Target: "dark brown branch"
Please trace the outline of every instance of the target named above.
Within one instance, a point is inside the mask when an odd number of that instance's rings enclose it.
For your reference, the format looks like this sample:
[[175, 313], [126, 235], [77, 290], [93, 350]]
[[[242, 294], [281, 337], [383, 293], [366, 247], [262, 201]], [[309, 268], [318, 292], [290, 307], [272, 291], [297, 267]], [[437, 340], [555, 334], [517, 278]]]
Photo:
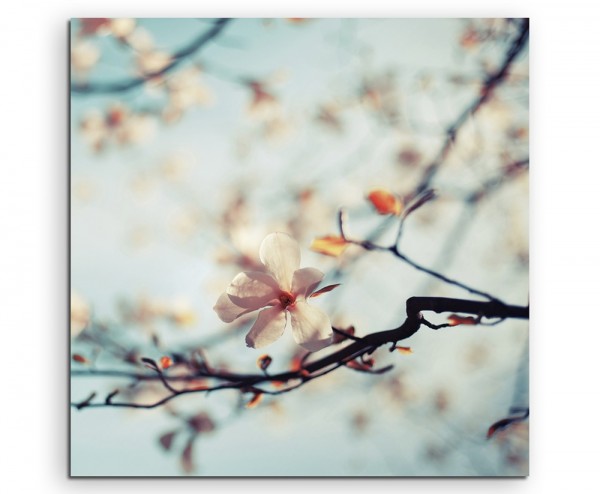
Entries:
[[445, 160], [453, 144], [460, 129], [471, 116], [475, 114], [490, 97], [497, 86], [504, 80], [517, 56], [521, 53], [527, 44], [529, 32], [529, 19], [522, 19], [521, 30], [518, 36], [508, 50], [503, 61], [498, 70], [491, 74], [485, 81], [479, 95], [457, 118], [448, 128], [446, 132], [446, 137], [436, 157], [425, 169], [420, 182], [413, 193], [415, 196], [430, 188], [434, 177], [440, 167]]
[[[421, 265], [409, 258], [399, 250], [397, 243], [395, 243], [388, 247], [375, 244], [369, 240], [362, 241], [345, 238], [345, 240], [349, 243], [360, 246], [367, 250], [385, 251], [390, 252], [396, 257], [407, 263], [412, 267], [450, 285], [452, 285], [465, 290], [472, 294], [480, 296], [489, 300], [501, 303], [497, 298], [486, 292], [476, 289], [456, 280], [448, 277], [434, 270]], [[400, 240], [397, 236], [396, 241]]]
[[195, 53], [209, 42], [219, 35], [226, 25], [232, 19], [226, 18], [221, 18], [216, 21], [210, 29], [199, 36], [188, 45], [177, 51], [173, 54], [171, 62], [159, 71], [146, 74], [142, 76], [108, 83], [71, 83], [71, 91], [75, 94], [105, 94], [125, 92], [135, 88], [143, 84], [153, 78], [161, 76], [169, 72], [175, 68], [184, 60]]
[[[109, 400], [92, 404], [93, 395], [80, 402], [71, 404], [77, 409], [109, 406], [135, 408], [156, 408], [181, 395], [201, 392], [208, 393], [219, 390], [232, 389], [243, 391], [276, 395], [288, 392], [339, 368], [360, 357], [370, 354], [379, 347], [388, 344], [394, 345], [399, 341], [409, 338], [417, 332], [422, 325], [429, 326], [420, 312], [432, 311], [438, 313], [446, 312], [470, 314], [491, 319], [505, 319], [509, 318], [529, 319], [529, 307], [507, 305], [495, 300], [486, 302], [440, 297], [412, 297], [406, 301], [406, 320], [397, 328], [370, 334], [327, 356], [303, 365], [300, 369], [273, 374], [245, 374], [218, 372], [208, 369], [198, 371], [186, 376], [170, 376], [162, 372], [151, 374], [128, 373], [123, 371], [99, 370], [73, 371], [72, 376], [107, 376], [124, 377], [137, 380], [160, 380], [171, 393], [167, 396], [149, 405], [130, 402], [116, 402]], [[200, 377], [210, 378], [223, 383], [204, 388], [177, 389], [168, 382], [173, 381], [191, 381]], [[280, 389], [263, 389], [254, 387], [264, 383], [278, 384], [286, 386]], [[374, 372], [386, 371], [390, 368], [384, 368]], [[292, 380], [291, 386], [284, 385]]]
[[432, 276], [450, 285], [452, 285], [465, 290], [475, 295], [479, 295], [492, 301], [500, 302], [495, 297], [488, 293], [474, 288], [456, 280], [448, 277], [434, 270], [421, 265], [412, 260], [398, 250], [397, 244], [391, 247], [383, 250], [389, 250], [394, 255], [416, 269]]

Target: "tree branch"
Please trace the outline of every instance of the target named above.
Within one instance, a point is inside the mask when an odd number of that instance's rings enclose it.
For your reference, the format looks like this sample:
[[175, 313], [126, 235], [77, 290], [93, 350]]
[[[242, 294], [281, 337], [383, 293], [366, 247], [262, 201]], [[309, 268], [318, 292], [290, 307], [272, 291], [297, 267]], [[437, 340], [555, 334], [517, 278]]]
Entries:
[[105, 94], [125, 92], [135, 88], [145, 83], [150, 79], [166, 74], [175, 68], [188, 57], [192, 55], [221, 33], [221, 32], [232, 19], [226, 18], [221, 18], [216, 21], [210, 29], [199, 36], [188, 45], [177, 51], [173, 54], [171, 62], [159, 71], [146, 74], [143, 76], [107, 83], [71, 83], [71, 92], [75, 94]]
[[480, 108], [490, 97], [494, 90], [505, 78], [516, 57], [522, 52], [528, 41], [529, 29], [529, 19], [527, 18], [522, 21], [520, 33], [508, 50], [502, 63], [498, 70], [489, 76], [485, 81], [479, 95], [457, 118], [448, 128], [446, 132], [446, 137], [436, 157], [425, 169], [422, 177], [413, 194], [416, 196], [430, 188], [434, 177], [440, 167], [446, 158], [453, 144], [460, 129], [470, 116], [474, 115]]
[[[93, 403], [94, 395], [81, 402], [70, 404], [75, 408], [80, 409], [94, 407], [123, 407], [148, 409], [158, 407], [181, 395], [193, 393], [208, 393], [219, 390], [236, 389], [245, 392], [276, 395], [292, 391], [315, 379], [323, 376], [362, 356], [370, 354], [383, 345], [392, 344], [392, 351], [398, 342], [414, 335], [422, 325], [431, 326], [423, 317], [421, 312], [431, 311], [437, 313], [456, 312], [494, 319], [529, 319], [529, 307], [507, 305], [495, 299], [487, 302], [439, 297], [412, 297], [406, 301], [406, 320], [397, 328], [370, 334], [355, 340], [344, 348], [317, 360], [302, 365], [299, 369], [275, 374], [251, 374], [220, 372], [205, 368], [183, 376], [171, 376], [159, 370], [154, 374], [131, 373], [123, 371], [90, 369], [86, 371], [73, 371], [72, 376], [103, 376], [122, 377], [140, 381], [159, 380], [171, 394], [151, 404], [143, 404], [132, 402], [115, 402], [107, 399], [103, 402]], [[170, 382], [193, 381], [199, 378], [209, 378], [222, 383], [211, 386], [176, 389]], [[390, 366], [377, 370], [363, 370], [372, 373], [380, 373], [389, 370]], [[271, 384], [271, 388], [256, 388], [262, 384]]]

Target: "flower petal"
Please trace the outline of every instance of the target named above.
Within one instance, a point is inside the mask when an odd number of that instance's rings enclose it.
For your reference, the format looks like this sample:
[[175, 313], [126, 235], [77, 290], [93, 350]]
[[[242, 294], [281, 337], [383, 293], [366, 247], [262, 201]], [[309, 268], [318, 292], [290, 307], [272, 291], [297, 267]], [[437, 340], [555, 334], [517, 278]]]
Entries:
[[226, 291], [233, 303], [238, 306], [247, 309], [255, 310], [264, 307], [274, 300], [278, 298], [280, 291], [276, 280], [271, 276], [267, 274], [258, 272], [242, 272], [235, 277]]
[[322, 272], [314, 268], [303, 268], [295, 271], [293, 275], [292, 284], [292, 293], [298, 296], [306, 297], [312, 293], [323, 279], [324, 275]]
[[272, 343], [282, 335], [286, 325], [286, 312], [278, 305], [273, 307], [262, 310], [259, 314], [258, 318], [250, 330], [246, 337], [246, 345], [252, 348], [259, 348]]
[[263, 240], [259, 250], [260, 260], [275, 278], [278, 282], [282, 290], [291, 291], [293, 273], [299, 268], [300, 262], [300, 250], [296, 241], [291, 237], [284, 233], [277, 232], [269, 235]]
[[219, 298], [213, 308], [217, 314], [220, 319], [224, 322], [229, 323], [233, 321], [243, 315], [247, 313], [252, 312], [252, 309], [241, 307], [233, 303], [227, 293], [223, 293]]
[[316, 351], [331, 344], [333, 333], [329, 317], [323, 311], [300, 300], [295, 303], [294, 306], [289, 308], [291, 317], [292, 333], [295, 340], [300, 346], [312, 352]]

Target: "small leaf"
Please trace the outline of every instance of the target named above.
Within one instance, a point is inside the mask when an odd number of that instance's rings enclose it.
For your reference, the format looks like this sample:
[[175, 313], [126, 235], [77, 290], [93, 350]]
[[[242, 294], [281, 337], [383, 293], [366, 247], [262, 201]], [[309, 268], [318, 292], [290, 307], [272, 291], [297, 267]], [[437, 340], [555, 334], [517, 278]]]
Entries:
[[257, 364], [258, 366], [262, 371], [266, 371], [269, 366], [270, 366], [272, 362], [272, 358], [269, 355], [265, 354], [260, 356], [257, 360]]
[[379, 214], [384, 215], [392, 214], [395, 215], [400, 215], [403, 209], [403, 204], [394, 194], [384, 189], [374, 189], [368, 194], [367, 198], [375, 208]]
[[159, 437], [159, 442], [163, 449], [167, 451], [171, 448], [174, 438], [176, 435], [178, 431], [176, 430], [164, 434]]
[[396, 350], [400, 353], [403, 354], [412, 354], [413, 352], [411, 348], [410, 347], [396, 346], [395, 349]]
[[263, 397], [263, 393], [254, 393], [254, 394], [251, 400], [246, 404], [246, 408], [250, 409], [255, 407], [259, 404]]
[[150, 368], [156, 370], [158, 370], [158, 367], [156, 362], [152, 359], [144, 357], [143, 356], [140, 360]]
[[375, 361], [372, 357], [368, 358], [361, 357], [361, 362], [371, 368], [374, 366], [375, 362]]
[[163, 369], [166, 369], [172, 366], [173, 364], [173, 360], [168, 356], [164, 356], [160, 358], [160, 364]]
[[339, 282], [338, 284], [334, 284], [326, 286], [316, 291], [309, 296], [309, 298], [314, 298], [331, 291], [340, 286]]
[[498, 421], [493, 424], [488, 430], [487, 435], [487, 439], [491, 438], [498, 432], [507, 428], [513, 424], [519, 422], [523, 421], [526, 417], [518, 416], [520, 417], [509, 417]]
[[88, 359], [85, 357], [79, 354], [73, 354], [72, 356], [72, 360], [76, 362], [81, 363], [83, 364], [88, 363]]
[[182, 452], [181, 459], [181, 464], [183, 469], [185, 473], [189, 474], [193, 472], [195, 468], [193, 461], [193, 447], [195, 436], [190, 438], [190, 439]]
[[188, 424], [198, 433], [210, 432], [215, 429], [215, 425], [213, 421], [208, 414], [202, 412], [188, 419]]
[[480, 322], [476, 318], [469, 316], [460, 316], [456, 314], [451, 314], [453, 315], [448, 316], [448, 321], [451, 326], [464, 325], [476, 325]]
[[189, 382], [187, 386], [186, 385], [186, 390], [201, 391], [209, 389], [210, 387], [206, 380], [200, 379], [196, 379], [194, 380]]
[[356, 360], [353, 360], [346, 363], [346, 366], [352, 369], [362, 371], [367, 371], [367, 372], [371, 370], [372, 365], [370, 366], [364, 363], [360, 362]]
[[340, 256], [347, 248], [349, 244], [345, 239], [339, 236], [325, 236], [314, 239], [310, 247], [310, 249], [318, 253], [335, 257]]

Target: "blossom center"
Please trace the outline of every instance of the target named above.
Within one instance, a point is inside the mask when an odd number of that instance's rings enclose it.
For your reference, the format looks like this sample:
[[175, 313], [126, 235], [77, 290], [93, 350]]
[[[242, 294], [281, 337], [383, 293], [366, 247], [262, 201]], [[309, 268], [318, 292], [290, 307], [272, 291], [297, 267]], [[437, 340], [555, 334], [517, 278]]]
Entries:
[[285, 291], [281, 292], [278, 298], [284, 309], [285, 309], [294, 304], [296, 300], [296, 299], [295, 295], [289, 292]]

